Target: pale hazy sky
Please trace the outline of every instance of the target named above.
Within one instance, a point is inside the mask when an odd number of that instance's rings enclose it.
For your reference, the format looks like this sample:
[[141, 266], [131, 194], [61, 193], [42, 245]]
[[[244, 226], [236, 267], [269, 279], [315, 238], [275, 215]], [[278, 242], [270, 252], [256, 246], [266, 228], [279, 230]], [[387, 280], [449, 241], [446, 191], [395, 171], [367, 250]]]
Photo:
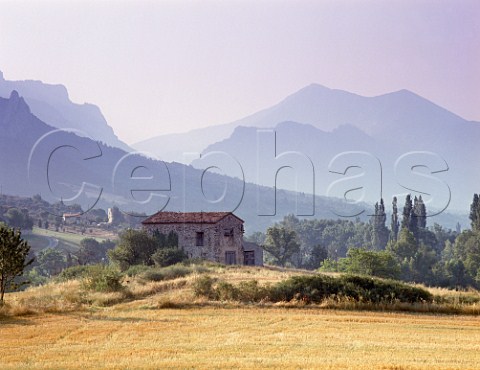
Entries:
[[370, 96], [407, 88], [468, 119], [480, 121], [480, 1], [293, 1], [227, 1], [116, 2], [110, 1], [44, 2], [0, 1], [0, 68], [8, 80], [34, 79], [67, 85], [72, 100], [78, 103], [89, 102], [98, 105], [119, 137], [129, 144], [156, 135], [232, 121], [274, 104], [293, 92], [313, 82]]

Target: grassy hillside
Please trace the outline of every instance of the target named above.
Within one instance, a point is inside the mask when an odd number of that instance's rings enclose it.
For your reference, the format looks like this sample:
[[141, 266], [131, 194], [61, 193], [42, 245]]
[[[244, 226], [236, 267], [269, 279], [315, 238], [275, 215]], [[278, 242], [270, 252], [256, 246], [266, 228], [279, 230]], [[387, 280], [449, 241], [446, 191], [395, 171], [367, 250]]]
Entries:
[[[379, 305], [329, 298], [317, 304], [307, 304], [301, 300], [274, 303], [265, 301], [257, 303], [212, 299], [194, 294], [196, 285], [206, 275], [215, 281], [216, 286], [228, 283], [235, 287], [255, 279], [262, 288], [296, 276], [312, 277], [312, 273], [296, 270], [203, 264], [159, 269], [134, 268], [122, 278], [122, 288], [113, 292], [100, 292], [89, 289], [82, 278], [54, 283], [6, 295], [7, 306], [0, 310], [0, 329], [2, 340], [0, 351], [0, 369], [31, 368], [78, 368], [82, 367], [121, 368], [310, 368], [411, 369], [449, 368], [476, 368], [480, 362], [478, 347], [480, 336], [480, 296], [478, 292], [457, 292], [431, 288], [435, 301], [430, 303]], [[437, 312], [461, 314], [446, 315]]]

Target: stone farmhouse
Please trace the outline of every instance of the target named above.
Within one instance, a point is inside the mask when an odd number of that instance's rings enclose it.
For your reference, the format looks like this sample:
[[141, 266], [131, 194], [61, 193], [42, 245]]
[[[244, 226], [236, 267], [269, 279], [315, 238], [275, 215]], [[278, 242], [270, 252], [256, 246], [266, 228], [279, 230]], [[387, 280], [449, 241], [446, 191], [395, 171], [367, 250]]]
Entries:
[[230, 212], [189, 212], [185, 213], [175, 212], [158, 212], [142, 222], [144, 229], [152, 232], [157, 230], [165, 235], [172, 231], [178, 235], [179, 247], [183, 248], [190, 258], [198, 258], [226, 264], [263, 265], [263, 250], [257, 244], [245, 242], [243, 238], [244, 228], [244, 221]]

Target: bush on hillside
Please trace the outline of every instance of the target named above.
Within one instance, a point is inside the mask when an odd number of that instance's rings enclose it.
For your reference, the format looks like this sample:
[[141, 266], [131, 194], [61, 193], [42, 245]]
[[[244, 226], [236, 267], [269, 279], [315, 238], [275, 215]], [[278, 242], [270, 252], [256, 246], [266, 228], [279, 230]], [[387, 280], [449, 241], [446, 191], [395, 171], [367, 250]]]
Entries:
[[167, 247], [169, 248], [158, 249], [151, 257], [154, 262], [156, 266], [164, 267], [176, 264], [188, 259], [188, 255], [181, 249], [177, 247]]
[[79, 266], [74, 266], [63, 269], [55, 278], [56, 281], [62, 282], [70, 280], [74, 280], [82, 278], [87, 275], [89, 271], [92, 267], [91, 265], [81, 265], [83, 266], [77, 265]]
[[275, 301], [289, 301], [293, 299], [300, 299], [310, 302], [320, 302], [326, 298], [332, 297], [346, 298], [361, 302], [372, 303], [392, 303], [397, 301], [410, 303], [419, 302], [430, 302], [433, 298], [431, 294], [425, 290], [420, 288], [410, 286], [401, 282], [353, 275], [345, 275], [337, 278], [321, 275], [314, 275], [312, 276], [295, 276], [277, 284], [272, 287], [272, 299]]
[[158, 268], [152, 268], [140, 274], [139, 277], [145, 280], [156, 281], [170, 280], [185, 276], [190, 274], [194, 272], [194, 269], [192, 268], [180, 265], [173, 265], [168, 267]]
[[120, 281], [121, 281], [122, 275], [118, 271], [111, 267], [102, 265], [91, 265], [88, 271], [84, 274], [82, 284], [85, 289], [94, 291], [99, 292], [115, 292], [123, 290], [123, 287]]
[[195, 296], [199, 297], [203, 297], [213, 299], [217, 297], [217, 295], [214, 289], [213, 285], [215, 281], [213, 278], [208, 275], [202, 275], [195, 280], [193, 284], [193, 289]]
[[124, 275], [130, 277], [134, 277], [140, 275], [145, 272], [151, 270], [151, 267], [144, 265], [131, 265], [127, 270], [123, 272]]
[[319, 303], [328, 298], [341, 299], [348, 299], [365, 303], [386, 303], [403, 302], [407, 303], [430, 302], [434, 299], [431, 294], [425, 290], [396, 281], [379, 279], [360, 276], [348, 275], [337, 278], [324, 275], [313, 275], [311, 276], [294, 276], [286, 280], [270, 286], [260, 286], [256, 280], [241, 283], [237, 286], [224, 282], [219, 282], [214, 285], [213, 279], [206, 277], [199, 278], [193, 287], [196, 295], [218, 300], [229, 300], [249, 302], [269, 301], [274, 302], [300, 300], [309, 303]]

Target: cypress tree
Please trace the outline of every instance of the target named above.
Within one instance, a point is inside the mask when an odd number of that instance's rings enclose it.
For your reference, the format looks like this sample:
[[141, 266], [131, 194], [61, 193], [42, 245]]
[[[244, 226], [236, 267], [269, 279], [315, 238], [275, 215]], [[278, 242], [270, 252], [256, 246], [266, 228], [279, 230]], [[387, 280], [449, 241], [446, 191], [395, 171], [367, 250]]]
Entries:
[[403, 210], [403, 214], [402, 223], [401, 225], [402, 229], [405, 228], [411, 231], [411, 219], [413, 207], [412, 204], [411, 196], [409, 193], [406, 197], [405, 204]]
[[474, 194], [473, 201], [470, 208], [470, 213], [469, 217], [471, 221], [472, 230], [476, 231], [480, 231], [480, 198], [479, 194]]
[[427, 217], [426, 207], [424, 203], [421, 195], [420, 195], [417, 202], [416, 206], [414, 207], [414, 211], [416, 218], [416, 222], [418, 230], [419, 229], [425, 229], [426, 227], [426, 215]]
[[384, 249], [388, 241], [389, 231], [385, 224], [386, 222], [386, 216], [384, 202], [381, 198], [380, 204], [376, 203], [375, 206], [375, 213], [372, 217], [373, 235], [372, 242], [374, 249], [381, 250], [379, 249]]
[[393, 197], [392, 206], [391, 227], [391, 233], [390, 238], [391, 240], [396, 241], [398, 236], [399, 226], [398, 214], [397, 199], [396, 197]]

